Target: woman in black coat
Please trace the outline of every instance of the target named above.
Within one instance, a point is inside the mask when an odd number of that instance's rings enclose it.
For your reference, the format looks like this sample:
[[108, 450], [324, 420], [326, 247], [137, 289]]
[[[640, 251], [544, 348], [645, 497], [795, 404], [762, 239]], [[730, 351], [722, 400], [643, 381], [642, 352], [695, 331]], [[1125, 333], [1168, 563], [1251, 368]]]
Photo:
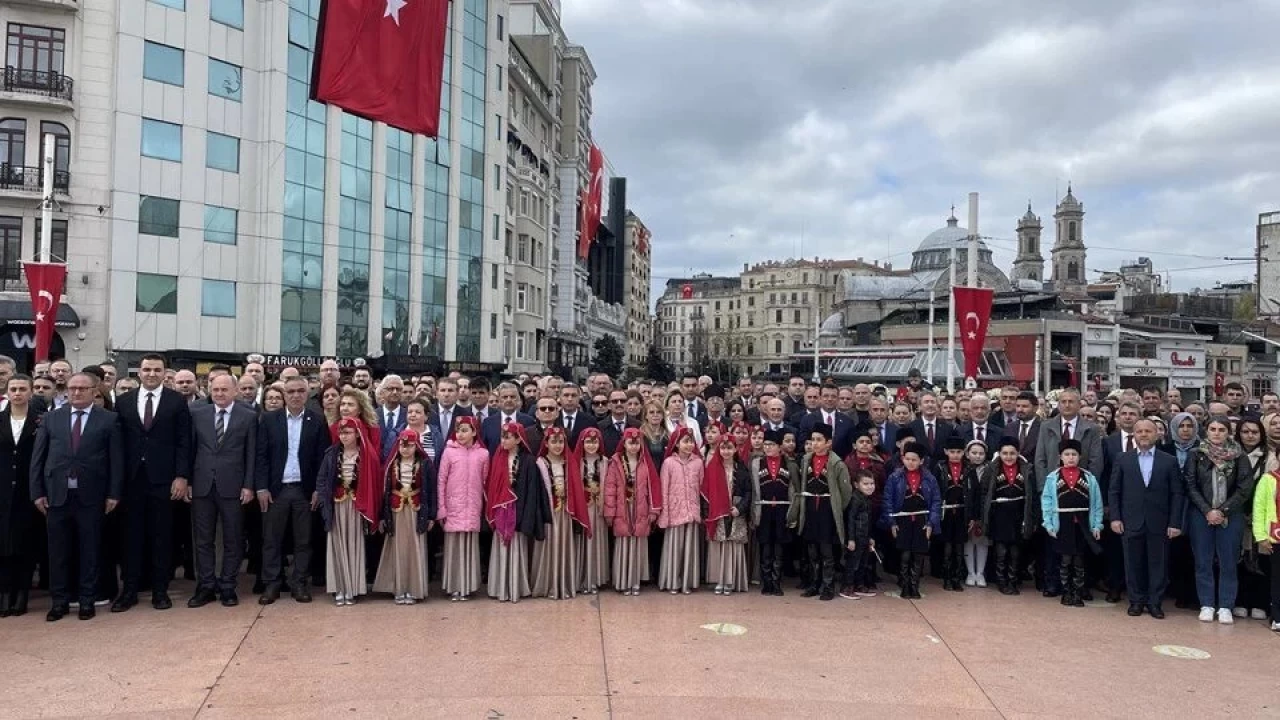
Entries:
[[32, 539], [36, 526], [36, 512], [29, 492], [29, 471], [39, 417], [30, 406], [32, 380], [24, 375], [15, 375], [7, 383], [8, 406], [0, 414], [0, 618], [27, 613], [28, 597], [34, 565], [35, 544]]

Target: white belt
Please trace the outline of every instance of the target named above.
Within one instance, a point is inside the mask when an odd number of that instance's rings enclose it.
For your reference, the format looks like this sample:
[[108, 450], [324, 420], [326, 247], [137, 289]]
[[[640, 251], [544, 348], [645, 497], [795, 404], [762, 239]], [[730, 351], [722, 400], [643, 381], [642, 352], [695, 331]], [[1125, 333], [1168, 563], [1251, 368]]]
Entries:
[[801, 496], [808, 497], [831, 497], [830, 493], [822, 494], [803, 492]]
[[945, 504], [941, 506], [943, 510], [962, 508], [966, 506], [963, 504]]
[[992, 502], [995, 503], [1000, 503], [1021, 502], [1025, 501], [1026, 497], [1015, 498], [1001, 497], [999, 498], [994, 498]]
[[756, 504], [763, 505], [790, 505], [790, 501], [774, 500], [761, 500], [756, 502]]
[[926, 515], [930, 512], [927, 510], [920, 510], [922, 511], [899, 512], [891, 514], [890, 517], [910, 517], [915, 516]]
[[1090, 508], [1059, 508], [1058, 512], [1064, 513], [1073, 512], [1089, 512]]

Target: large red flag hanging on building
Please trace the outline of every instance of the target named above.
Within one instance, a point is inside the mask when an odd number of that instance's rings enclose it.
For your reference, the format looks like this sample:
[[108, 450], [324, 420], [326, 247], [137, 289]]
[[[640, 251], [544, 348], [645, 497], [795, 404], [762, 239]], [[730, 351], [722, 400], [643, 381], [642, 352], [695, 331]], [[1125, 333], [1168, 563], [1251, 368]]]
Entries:
[[340, 107], [348, 112], [410, 132], [436, 137], [438, 131], [443, 66], [449, 4], [448, 0], [323, 0], [318, 28], [311, 90], [313, 99]]
[[48, 359], [58, 311], [64, 287], [67, 269], [65, 264], [57, 263], [26, 262], [24, 267], [33, 309], [35, 345], [35, 362], [41, 362]]
[[581, 212], [578, 257], [585, 260], [594, 241], [600, 220], [602, 208], [603, 164], [603, 156], [598, 147], [593, 144], [590, 149], [588, 166], [589, 170], [589, 184], [581, 193], [580, 206]]
[[989, 325], [994, 290], [987, 288], [953, 287], [953, 316], [958, 325], [964, 358], [964, 378], [977, 379], [979, 364]]

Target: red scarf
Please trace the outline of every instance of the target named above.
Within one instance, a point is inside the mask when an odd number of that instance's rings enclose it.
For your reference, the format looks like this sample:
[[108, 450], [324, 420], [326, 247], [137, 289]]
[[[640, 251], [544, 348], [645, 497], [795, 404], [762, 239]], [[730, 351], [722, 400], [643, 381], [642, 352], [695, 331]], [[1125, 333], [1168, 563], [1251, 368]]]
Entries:
[[1079, 467], [1067, 467], [1063, 466], [1060, 471], [1060, 475], [1063, 480], [1069, 489], [1075, 489], [1081, 477], [1081, 472]]
[[772, 457], [766, 456], [765, 458], [767, 470], [771, 479], [777, 479], [779, 475], [783, 459], [780, 455]]
[[[722, 519], [730, 517], [731, 501], [728, 488], [729, 478], [726, 473], [724, 460], [719, 456], [719, 448], [715, 448], [715, 456], [706, 464], [700, 492], [707, 505], [707, 510], [704, 525], [709, 540], [714, 538], [717, 523]], [[721, 440], [721, 445], [737, 449], [732, 439]]]
[[[565, 489], [566, 511], [583, 529], [587, 538], [591, 537], [592, 531], [581, 470], [581, 460], [573, 450], [568, 447], [568, 439], [565, 429], [557, 424], [546, 430], [539, 454], [540, 459], [548, 458], [549, 439], [558, 436], [564, 440], [565, 450], [562, 459], [565, 465]], [[548, 476], [550, 474], [551, 459], [547, 459]]]
[[643, 481], [648, 483], [650, 508], [655, 514], [662, 508], [663, 496], [660, 475], [649, 452], [645, 448], [645, 439], [642, 431], [638, 428], [626, 428], [615, 451], [614, 460], [624, 466], [625, 450], [624, 446], [627, 440], [634, 439], [641, 441], [641, 448], [639, 454], [640, 461], [636, 471], [636, 484], [642, 482], [642, 472], [646, 477]]
[[1018, 466], [1016, 463], [1011, 465], [1002, 463], [1002, 469], [1004, 477], [1009, 486], [1014, 486], [1018, 474]]
[[[487, 521], [501, 541], [509, 545], [515, 531], [515, 519], [514, 506], [518, 498], [514, 493], [510, 471], [511, 456], [505, 448], [499, 445], [490, 461], [489, 472], [485, 485], [485, 515]], [[524, 426], [519, 423], [508, 423], [502, 427], [502, 433], [509, 433], [519, 438], [519, 445], [528, 453], [528, 447]], [[511, 508], [510, 512], [504, 513], [503, 522], [499, 522], [498, 511], [506, 508]], [[520, 448], [515, 452], [519, 454]]]
[[827, 466], [830, 455], [829, 454], [818, 455], [816, 454], [812, 456], [812, 470], [815, 477], [823, 474]]
[[952, 485], [959, 485], [962, 477], [962, 470], [963, 466], [962, 463], [956, 462], [949, 462], [948, 465]]
[[916, 470], [907, 470], [905, 473], [909, 494], [918, 494], [922, 486], [922, 471], [918, 469]]
[[353, 504], [358, 513], [376, 528], [379, 523], [379, 512], [383, 501], [381, 484], [382, 474], [380, 431], [357, 418], [350, 417], [341, 419], [332, 427], [335, 438], [343, 427], [351, 427], [357, 431], [359, 447], [359, 458], [357, 462], [356, 489], [354, 495]]

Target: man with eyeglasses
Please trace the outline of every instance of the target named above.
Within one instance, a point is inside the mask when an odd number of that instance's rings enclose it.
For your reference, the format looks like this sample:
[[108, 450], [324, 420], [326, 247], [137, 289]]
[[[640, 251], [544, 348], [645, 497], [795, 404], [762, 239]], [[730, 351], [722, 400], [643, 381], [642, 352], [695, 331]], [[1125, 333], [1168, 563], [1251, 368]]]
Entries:
[[389, 457], [394, 448], [396, 440], [407, 424], [407, 413], [402, 401], [404, 387], [402, 378], [394, 373], [384, 377], [378, 388], [382, 404], [377, 410], [381, 438], [381, 457], [384, 459]]
[[603, 444], [603, 451], [606, 456], [613, 456], [621, 440], [623, 432], [628, 428], [640, 428], [640, 421], [626, 414], [627, 391], [616, 389], [610, 392], [608, 402], [608, 413], [597, 425], [602, 434]]
[[560, 405], [552, 395], [541, 395], [535, 404], [535, 424], [528, 430], [527, 437], [531, 452], [536, 456], [540, 451], [543, 437], [548, 429], [557, 424], [564, 425], [560, 417]]
[[124, 461], [122, 438], [116, 413], [95, 407], [94, 401], [98, 380], [86, 373], [76, 373], [67, 379], [67, 403], [44, 416], [37, 434], [30, 467], [30, 492], [37, 510], [47, 515], [48, 527], [52, 606], [46, 618], [51, 623], [68, 615], [71, 598], [69, 593], [70, 579], [77, 548], [79, 556], [79, 619], [88, 620], [95, 616], [94, 595], [98, 582], [98, 562], [102, 523], [106, 514], [114, 511], [123, 493]]
[[497, 408], [490, 411], [489, 416], [481, 423], [481, 436], [485, 446], [491, 457], [499, 447], [502, 427], [510, 423], [518, 423], [528, 428], [535, 424], [534, 418], [520, 411], [521, 401], [520, 393], [515, 384], [511, 383], [502, 383], [496, 388]]
[[591, 419], [598, 422], [608, 416], [608, 398], [605, 393], [600, 392], [593, 395], [591, 399]]

